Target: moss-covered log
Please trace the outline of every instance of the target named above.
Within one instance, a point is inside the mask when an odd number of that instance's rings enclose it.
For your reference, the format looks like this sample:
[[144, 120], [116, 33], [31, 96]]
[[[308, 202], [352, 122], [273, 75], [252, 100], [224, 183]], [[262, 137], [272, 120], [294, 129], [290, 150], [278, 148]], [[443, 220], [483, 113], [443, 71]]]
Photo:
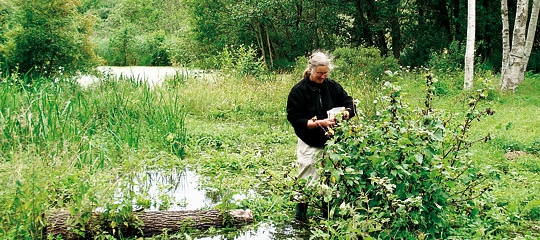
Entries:
[[74, 219], [67, 211], [58, 211], [47, 214], [47, 219], [48, 223], [45, 229], [45, 236], [61, 236], [65, 239], [91, 238], [96, 235], [104, 233], [125, 236], [151, 236], [161, 234], [165, 232], [172, 233], [180, 231], [184, 229], [199, 229], [203, 230], [212, 227], [218, 228], [227, 227], [239, 227], [253, 222], [253, 216], [250, 210], [234, 210], [227, 212], [222, 212], [218, 210], [188, 210], [184, 211], [149, 211], [133, 213], [132, 220], [126, 220], [122, 222], [114, 222], [113, 218], [103, 213], [93, 213], [90, 217], [85, 226], [74, 224]]

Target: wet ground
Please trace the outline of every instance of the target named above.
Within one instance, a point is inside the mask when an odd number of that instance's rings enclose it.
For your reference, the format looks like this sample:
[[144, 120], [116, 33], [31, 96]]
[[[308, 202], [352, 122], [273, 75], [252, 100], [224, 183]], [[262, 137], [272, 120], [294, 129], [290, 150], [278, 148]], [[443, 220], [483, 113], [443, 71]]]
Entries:
[[[211, 199], [205, 190], [200, 189], [199, 178], [193, 171], [186, 169], [181, 172], [166, 173], [158, 171], [144, 173], [135, 179], [134, 192], [144, 195], [150, 200], [150, 204], [144, 207], [144, 211], [169, 210], [189, 210], [210, 209], [218, 203], [219, 199]], [[286, 239], [309, 239], [309, 231], [305, 225], [292, 222], [284, 225], [276, 225], [272, 223], [256, 223], [234, 232], [233, 234], [224, 235], [226, 234], [207, 236], [192, 236], [193, 239], [208, 240], [240, 240], [255, 239], [260, 240], [273, 239], [277, 240]], [[97, 68], [106, 75], [134, 79], [148, 82], [150, 86], [156, 85], [160, 85], [166, 77], [171, 77], [177, 74], [186, 72], [187, 70], [173, 67], [141, 67], [137, 66], [127, 67], [111, 67], [106, 66]], [[79, 79], [79, 83], [83, 86], [87, 86], [97, 81], [98, 78], [90, 76], [84, 76]], [[135, 208], [141, 208], [136, 205]]]
[[[136, 191], [141, 191], [141, 194], [145, 193], [149, 195], [152, 203], [148, 210], [152, 211], [159, 210], [164, 210], [161, 204], [160, 196], [167, 195], [174, 204], [167, 205], [166, 210], [191, 210], [208, 209], [217, 204], [217, 200], [209, 198], [204, 190], [199, 189], [198, 176], [193, 172], [187, 169], [182, 172], [174, 173], [148, 172], [144, 178], [146, 181], [134, 181], [139, 184], [135, 187]], [[309, 239], [309, 231], [304, 224], [292, 222], [291, 223], [278, 226], [271, 223], [257, 223], [234, 232], [232, 237], [223, 234], [210, 236], [192, 236], [193, 239], [208, 240], [212, 240], [233, 239], [237, 240], [258, 239], [262, 240], [269, 239]], [[235, 196], [240, 198], [243, 196]]]

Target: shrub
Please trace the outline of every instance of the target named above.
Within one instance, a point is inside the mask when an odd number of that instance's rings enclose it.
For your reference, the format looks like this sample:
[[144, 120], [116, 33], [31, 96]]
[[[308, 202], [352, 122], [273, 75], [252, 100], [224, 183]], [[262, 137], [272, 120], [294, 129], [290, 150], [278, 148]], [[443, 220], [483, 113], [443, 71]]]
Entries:
[[267, 72], [267, 69], [262, 57], [257, 57], [256, 50], [251, 46], [247, 46], [241, 45], [236, 48], [231, 46], [227, 47], [220, 52], [216, 59], [215, 66], [219, 69], [225, 74], [232, 74], [230, 75], [238, 74], [243, 75], [258, 76]]
[[[328, 211], [328, 220], [322, 222], [328, 231], [317, 230], [315, 235], [325, 238], [344, 237], [350, 239], [360, 238], [365, 239], [378, 238], [382, 239], [445, 238], [449, 236], [451, 227], [448, 215], [453, 211], [478, 212], [477, 207], [470, 202], [481, 197], [490, 187], [490, 178], [498, 176], [496, 171], [485, 173], [471, 162], [468, 150], [473, 142], [490, 140], [489, 135], [473, 141], [468, 138], [468, 133], [471, 123], [494, 113], [490, 108], [481, 111], [476, 109], [480, 100], [486, 97], [486, 89], [479, 90], [475, 98], [469, 101], [470, 110], [464, 115], [455, 115], [436, 110], [431, 105], [431, 98], [434, 90], [432, 78], [429, 74], [427, 78], [428, 87], [424, 109], [411, 110], [401, 99], [401, 88], [390, 83], [385, 83], [386, 95], [379, 97], [375, 103], [379, 109], [374, 116], [366, 116], [361, 113], [356, 117], [348, 121], [340, 121], [334, 130], [334, 136], [327, 144], [318, 163], [320, 177], [316, 184], [311, 184], [299, 189], [311, 202], [321, 207], [323, 212]], [[462, 123], [457, 122], [458, 116], [465, 116]]]
[[441, 72], [446, 72], [459, 71], [464, 69], [464, 64], [465, 48], [461, 44], [461, 43], [457, 41], [453, 41], [450, 45], [448, 49], [444, 49], [441, 53], [432, 53], [430, 58], [428, 64], [433, 70]]
[[365, 48], [362, 47], [358, 48], [338, 48], [333, 51], [335, 67], [333, 75], [336, 79], [348, 79], [354, 81], [359, 81], [362, 79], [369, 79], [370, 82], [375, 83], [379, 83], [392, 80], [392, 74], [388, 74], [388, 72], [394, 73], [399, 69], [399, 65], [396, 59], [392, 57], [381, 57], [379, 50], [373, 47]]
[[20, 73], [40, 76], [55, 77], [65, 74], [73, 75], [79, 72], [90, 71], [96, 64], [97, 59], [94, 53], [94, 47], [90, 40], [94, 28], [95, 17], [89, 14], [83, 15], [76, 10], [80, 3], [73, 1], [55, 1], [33, 0], [31, 1], [14, 1], [18, 6], [20, 27], [14, 27], [9, 34], [12, 34], [14, 43], [9, 50], [11, 67], [16, 68]]
[[196, 61], [198, 57], [195, 53], [194, 44], [189, 42], [190, 40], [183, 37], [171, 36], [166, 36], [163, 45], [166, 50], [171, 62], [173, 66], [188, 66], [193, 65]]

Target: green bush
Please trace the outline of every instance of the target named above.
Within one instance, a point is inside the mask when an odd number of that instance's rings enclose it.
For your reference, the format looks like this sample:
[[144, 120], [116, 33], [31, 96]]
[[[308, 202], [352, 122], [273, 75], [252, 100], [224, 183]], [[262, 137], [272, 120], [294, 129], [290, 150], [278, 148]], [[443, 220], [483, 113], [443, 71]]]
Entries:
[[381, 83], [385, 81], [392, 81], [395, 72], [399, 70], [399, 65], [396, 59], [392, 57], [382, 57], [379, 50], [373, 47], [366, 48], [361, 47], [359, 48], [338, 48], [333, 51], [335, 69], [333, 75], [334, 78], [339, 79], [348, 79], [352, 81], [368, 81], [374, 83]]
[[100, 50], [100, 52], [106, 52], [109, 54], [105, 55], [104, 54], [107, 65], [116, 66], [120, 66], [137, 65], [137, 57], [140, 50], [138, 42], [141, 37], [137, 38], [139, 31], [137, 27], [133, 24], [124, 24], [121, 28], [117, 29], [113, 32], [108, 40], [108, 44], [102, 46], [107, 50]]
[[194, 64], [199, 57], [195, 54], [194, 44], [189, 42], [189, 39], [182, 37], [171, 36], [167, 36], [164, 40], [163, 46], [166, 50], [172, 65], [175, 66], [190, 66]]
[[[490, 188], [491, 177], [496, 177], [498, 173], [494, 171], [485, 172], [473, 164], [468, 150], [473, 141], [469, 140], [467, 133], [472, 123], [494, 113], [491, 109], [477, 110], [478, 102], [485, 97], [486, 89], [482, 89], [469, 103], [470, 108], [465, 115], [449, 115], [435, 109], [431, 105], [429, 96], [433, 94], [432, 77], [428, 75], [428, 93], [425, 108], [412, 110], [401, 100], [401, 88], [387, 82], [385, 86], [387, 93], [376, 101], [378, 111], [372, 116], [359, 115], [348, 121], [339, 121], [338, 127], [333, 130], [334, 135], [325, 148], [318, 167], [320, 177], [316, 184], [311, 184], [300, 189], [314, 205], [321, 206], [323, 212], [328, 211], [329, 220], [322, 222], [328, 231], [316, 230], [316, 236], [325, 238], [378, 239], [444, 239], [450, 235], [451, 229], [449, 215], [464, 211], [479, 211], [478, 207], [470, 202], [482, 198], [485, 191]], [[457, 116], [465, 116], [462, 123], [456, 121]], [[488, 141], [489, 135], [482, 139]], [[320, 202], [327, 202], [327, 206]]]
[[215, 61], [215, 67], [221, 70], [223, 74], [228, 75], [236, 75], [236, 74], [252, 76], [259, 76], [267, 73], [267, 69], [262, 57], [257, 57], [256, 50], [251, 46], [247, 46], [241, 45], [238, 47], [234, 47], [230, 46], [225, 48], [222, 52], [220, 52]]
[[97, 63], [90, 37], [93, 32], [95, 17], [89, 14], [83, 15], [77, 11], [78, 3], [56, 0], [52, 1], [38, 0], [30, 1], [15, 1], [19, 12], [15, 15], [21, 17], [17, 20], [20, 25], [11, 29], [9, 33], [15, 43], [7, 51], [10, 58], [11, 67], [20, 73], [48, 77], [57, 77], [64, 74], [71, 75], [91, 70]]
[[464, 65], [465, 47], [461, 43], [457, 41], [453, 41], [448, 48], [439, 53], [432, 53], [430, 58], [428, 62], [429, 67], [435, 71], [446, 73], [445, 72], [459, 71], [464, 69]]

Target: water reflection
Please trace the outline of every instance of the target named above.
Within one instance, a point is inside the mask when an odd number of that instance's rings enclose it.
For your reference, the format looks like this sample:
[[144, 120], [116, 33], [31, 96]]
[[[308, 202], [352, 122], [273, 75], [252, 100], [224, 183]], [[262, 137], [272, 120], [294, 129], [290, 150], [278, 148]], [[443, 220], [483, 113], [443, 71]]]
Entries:
[[181, 172], [175, 171], [167, 173], [163, 171], [152, 171], [146, 172], [144, 176], [139, 180], [135, 180], [136, 186], [134, 190], [136, 194], [147, 195], [148, 199], [151, 203], [148, 210], [152, 211], [159, 210], [197, 210], [206, 208], [210, 208], [216, 204], [216, 201], [206, 197], [206, 191], [200, 190], [198, 176], [192, 171], [186, 169]]
[[[134, 203], [135, 210], [143, 206], [145, 211], [168, 210], [188, 210], [213, 209], [221, 200], [221, 196], [219, 192], [211, 189], [200, 189], [199, 175], [188, 169], [184, 169], [177, 171], [169, 171], [157, 170], [140, 173], [132, 180], [133, 184], [132, 189], [136, 195], [145, 200], [146, 204], [141, 204], [141, 202]], [[233, 239], [237, 240], [258, 239], [264, 240], [267, 239], [309, 239], [309, 230], [303, 225], [299, 225], [295, 223], [290, 223], [282, 225], [278, 225], [270, 223], [259, 223], [234, 232], [235, 233], [207, 236], [197, 236], [192, 239], [209, 240]], [[166, 77], [181, 73], [183, 70], [173, 67], [140, 67], [99, 67], [98, 70], [106, 74], [120, 78], [131, 78], [137, 80], [145, 80], [151, 85], [160, 85]], [[82, 76], [78, 81], [84, 87], [88, 86], [100, 80], [96, 77], [92, 76]], [[261, 197], [256, 192], [251, 190], [243, 195], [237, 195], [233, 196], [233, 200], [240, 200], [247, 197], [252, 198]], [[189, 73], [199, 75], [197, 71], [190, 70]], [[119, 192], [119, 199], [123, 195]]]
[[[220, 201], [221, 197], [212, 191], [207, 191], [200, 189], [199, 182], [199, 176], [188, 168], [181, 171], [150, 171], [143, 173], [133, 181], [135, 185], [133, 189], [136, 194], [146, 196], [150, 199], [151, 204], [150, 207], [145, 209], [150, 211], [161, 210], [189, 210], [212, 209]], [[305, 225], [301, 225], [294, 223], [282, 225], [277, 225], [269, 223], [261, 223], [252, 225], [228, 234], [224, 234], [208, 236], [192, 236], [193, 239], [206, 240], [220, 240], [225, 239], [229, 240], [266, 239], [309, 239], [309, 231]], [[241, 199], [247, 197], [258, 197], [254, 191], [250, 191], [244, 195], [235, 195], [232, 199]], [[164, 201], [171, 201], [165, 204]]]
[[308, 228], [304, 225], [299, 225], [295, 223], [287, 224], [282, 226], [278, 226], [268, 223], [262, 223], [254, 229], [250, 230], [246, 230], [239, 232], [233, 237], [223, 235], [202, 237], [196, 237], [193, 239], [204, 240], [225, 240], [223, 239], [232, 240], [249, 240], [253, 239], [262, 240], [270, 240], [309, 239], [310, 233]]

